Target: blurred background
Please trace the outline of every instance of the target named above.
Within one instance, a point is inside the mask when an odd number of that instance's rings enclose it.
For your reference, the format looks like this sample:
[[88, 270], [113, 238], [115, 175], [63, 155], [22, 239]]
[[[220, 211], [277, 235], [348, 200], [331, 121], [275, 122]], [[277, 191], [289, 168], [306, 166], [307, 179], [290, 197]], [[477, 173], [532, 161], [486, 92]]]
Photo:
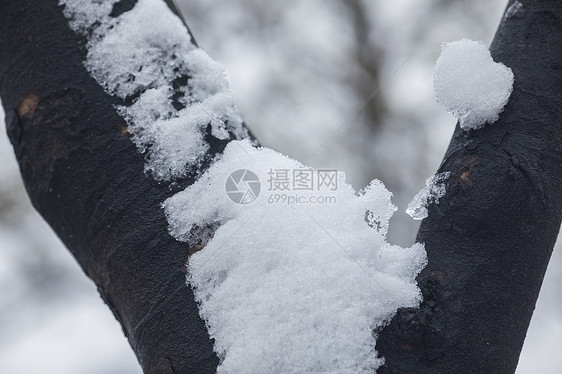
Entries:
[[[382, 180], [393, 195], [399, 209], [392, 221], [389, 237], [391, 243], [405, 245], [413, 244], [418, 225], [404, 213], [407, 203], [437, 169], [454, 128], [455, 121], [435, 100], [432, 85], [432, 68], [440, 52], [440, 43], [466, 38], [491, 42], [505, 6], [506, 0], [396, 0], [390, 1], [342, 0], [271, 1], [257, 0], [178, 0], [178, 5], [199, 44], [215, 59], [223, 63], [229, 73], [234, 94], [248, 125], [262, 143], [314, 167], [336, 168], [344, 172], [355, 188], [359, 189], [375, 178]], [[140, 374], [141, 370], [116, 321], [97, 293], [95, 286], [82, 272], [69, 253], [29, 204], [12, 151], [3, 129], [0, 136], [0, 303], [0, 373], [27, 373]], [[553, 255], [520, 360], [518, 374], [553, 374], [562, 372], [562, 356], [558, 353], [562, 338], [562, 299], [555, 288], [562, 280], [562, 256], [558, 247]], [[0, 123], [4, 125], [4, 114], [0, 109]]]

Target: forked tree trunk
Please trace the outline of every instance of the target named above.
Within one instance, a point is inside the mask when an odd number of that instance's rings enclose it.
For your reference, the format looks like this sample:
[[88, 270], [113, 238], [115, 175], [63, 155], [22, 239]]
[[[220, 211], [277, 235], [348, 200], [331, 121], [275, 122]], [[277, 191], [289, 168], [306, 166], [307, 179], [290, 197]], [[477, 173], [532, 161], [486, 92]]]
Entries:
[[[381, 331], [377, 347], [387, 360], [380, 373], [513, 373], [562, 217], [562, 143], [561, 139], [562, 77], [562, 4], [559, 0], [523, 1], [523, 11], [503, 21], [492, 46], [493, 57], [511, 67], [515, 75], [514, 93], [498, 122], [477, 131], [464, 132], [457, 128], [440, 170], [452, 172], [446, 196], [434, 207], [420, 229], [418, 240], [425, 243], [430, 263], [418, 277], [425, 299], [420, 308], [400, 310], [390, 325]], [[7, 128], [31, 202], [69, 248], [114, 313], [146, 373], [214, 373], [218, 362], [204, 323], [199, 317], [192, 290], [186, 286], [184, 266], [190, 249], [168, 235], [166, 219], [160, 205], [168, 196], [194, 182], [187, 177], [171, 189], [144, 174], [144, 157], [137, 150], [113, 105], [123, 104], [105, 93], [82, 65], [86, 57], [84, 42], [70, 29], [56, 0], [0, 0], [0, 93], [6, 114]], [[224, 143], [212, 143], [210, 153], [222, 152]], [[122, 1], [123, 5], [134, 6], [135, 1]]]

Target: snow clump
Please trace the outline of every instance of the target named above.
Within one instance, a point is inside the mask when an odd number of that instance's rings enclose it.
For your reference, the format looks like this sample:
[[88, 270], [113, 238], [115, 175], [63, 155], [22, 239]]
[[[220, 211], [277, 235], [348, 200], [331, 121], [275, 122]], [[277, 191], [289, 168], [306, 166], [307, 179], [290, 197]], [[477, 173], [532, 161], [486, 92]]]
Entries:
[[459, 120], [462, 129], [477, 129], [483, 127], [485, 123], [493, 123], [498, 119], [512, 92], [514, 77], [510, 68], [500, 63], [494, 62], [489, 51], [483, 42], [466, 39], [442, 44], [442, 51], [436, 63], [433, 77], [434, 87], [438, 102], [442, 105]]
[[[188, 263], [188, 280], [200, 305], [200, 315], [206, 322], [210, 335], [215, 341], [214, 348], [221, 360], [217, 373], [371, 373], [383, 364], [384, 360], [377, 356], [375, 330], [389, 322], [399, 307], [417, 307], [422, 298], [414, 278], [427, 263], [424, 245], [417, 243], [408, 249], [386, 243], [389, 220], [396, 209], [391, 202], [391, 194], [380, 181], [374, 180], [361, 194], [356, 194], [341, 171], [333, 175], [332, 185], [316, 190], [298, 190], [299, 200], [295, 190], [275, 190], [274, 171], [304, 172], [316, 183], [321, 180], [322, 171], [309, 168], [270, 149], [252, 147], [248, 141], [232, 141], [228, 145], [221, 160], [216, 162], [192, 186], [168, 199], [164, 205], [170, 225], [170, 233], [179, 240], [193, 242], [195, 229], [203, 223], [213, 226], [220, 226], [205, 247], [191, 256]], [[234, 203], [225, 191], [231, 176], [242, 168], [259, 177], [261, 185], [257, 198], [249, 204]], [[318, 203], [320, 197], [333, 196], [329, 203]], [[253, 188], [240, 182], [241, 189]], [[288, 199], [276, 198], [285, 194]]]
[[[193, 43], [184, 25], [161, 0], [138, 0], [132, 9], [120, 13], [117, 0], [59, 0], [71, 28], [86, 41], [87, 58], [84, 64], [91, 75], [119, 103], [116, 108], [128, 125], [128, 130], [139, 150], [147, 155], [146, 169], [156, 180], [173, 181], [200, 169], [203, 162], [214, 161], [195, 183], [163, 202], [171, 236], [200, 250], [189, 256], [187, 279], [199, 304], [199, 312], [215, 342], [214, 349], [220, 358], [218, 373], [371, 373], [384, 363], [375, 350], [377, 330], [389, 322], [399, 308], [419, 306], [422, 297], [415, 278], [427, 262], [424, 244], [417, 243], [406, 249], [386, 242], [389, 220], [396, 209], [391, 200], [391, 194], [380, 181], [373, 181], [358, 195], [346, 181], [344, 174], [331, 170], [314, 170], [269, 149], [253, 147], [249, 140], [239, 141], [249, 135], [234, 103], [225, 70]], [[209, 155], [209, 136], [228, 144], [222, 156]]]
[[128, 125], [128, 131], [140, 151], [147, 154], [146, 170], [151, 172], [157, 180], [169, 180], [195, 172], [204, 160], [210, 145], [204, 138], [208, 134], [220, 140], [241, 139], [249, 136], [243, 124], [243, 119], [234, 102], [229, 86], [228, 78], [223, 66], [211, 59], [204, 51], [193, 44], [190, 36], [180, 19], [170, 11], [163, 0], [139, 0], [132, 9], [117, 16], [112, 15], [116, 0], [101, 1], [93, 0], [60, 0], [65, 16], [73, 30], [87, 39], [87, 58], [84, 65], [106, 92], [123, 100], [124, 104], [116, 107]]

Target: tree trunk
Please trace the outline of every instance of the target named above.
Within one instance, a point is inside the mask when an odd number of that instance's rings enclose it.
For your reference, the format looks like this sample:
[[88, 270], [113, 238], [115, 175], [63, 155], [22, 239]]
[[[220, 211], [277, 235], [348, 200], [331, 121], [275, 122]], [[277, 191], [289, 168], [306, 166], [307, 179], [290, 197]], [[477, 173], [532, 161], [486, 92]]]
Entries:
[[[214, 373], [218, 362], [204, 323], [200, 318], [192, 290], [186, 286], [185, 267], [189, 250], [185, 243], [180, 243], [168, 234], [166, 218], [160, 204], [167, 198], [192, 183], [192, 179], [178, 180], [174, 188], [159, 183], [144, 173], [145, 160], [129, 137], [125, 121], [117, 114], [114, 105], [122, 103], [107, 94], [85, 69], [83, 62], [86, 58], [85, 43], [70, 28], [56, 0], [26, 1], [0, 0], [0, 93], [5, 110], [8, 134], [13, 145], [27, 191], [34, 206], [51, 226], [77, 260], [84, 271], [96, 284], [100, 294], [119, 322], [145, 373]], [[225, 144], [214, 143], [210, 153], [221, 152]]]
[[559, 0], [525, 1], [519, 11], [503, 19], [491, 47], [492, 57], [512, 69], [515, 77], [513, 93], [498, 121], [479, 130], [467, 132], [457, 127], [439, 170], [452, 172], [446, 195], [429, 210], [429, 216], [422, 223], [416, 240], [425, 244], [429, 263], [417, 278], [425, 300], [419, 308], [402, 309], [380, 335], [376, 348], [386, 359], [386, 365], [378, 373], [513, 373], [515, 369], [549, 259], [559, 231], [562, 213], [562, 4]]
[[[190, 248], [169, 236], [161, 202], [195, 180], [187, 177], [172, 186], [157, 182], [144, 173], [144, 156], [138, 152], [114, 106], [124, 103], [105, 93], [82, 65], [86, 57], [85, 42], [72, 32], [56, 0], [0, 0], [0, 93], [5, 110], [8, 131], [31, 202], [68, 247], [114, 313], [146, 373], [215, 373], [218, 360], [190, 288], [185, 285], [185, 265]], [[425, 299], [420, 308], [402, 310], [381, 333], [377, 347], [387, 360], [380, 373], [513, 373], [560, 223], [562, 208], [562, 160], [560, 134], [562, 41], [560, 24], [562, 5], [558, 0], [524, 3], [522, 12], [503, 21], [492, 46], [493, 57], [511, 67], [515, 75], [514, 93], [499, 121], [480, 130], [464, 132], [458, 128], [439, 171], [452, 171], [447, 194], [429, 213], [420, 230], [418, 241], [425, 242], [430, 264], [418, 277]], [[226, 143], [210, 140], [210, 154], [221, 152]], [[121, 1], [120, 5], [134, 6], [135, 1]]]

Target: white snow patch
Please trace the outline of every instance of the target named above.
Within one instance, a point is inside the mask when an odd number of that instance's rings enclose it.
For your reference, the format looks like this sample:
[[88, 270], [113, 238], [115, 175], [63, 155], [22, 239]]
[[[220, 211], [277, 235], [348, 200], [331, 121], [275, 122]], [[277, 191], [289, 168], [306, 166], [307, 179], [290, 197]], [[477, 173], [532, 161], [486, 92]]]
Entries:
[[512, 91], [514, 77], [510, 68], [500, 63], [494, 62], [489, 51], [483, 42], [464, 39], [442, 44], [442, 50], [435, 67], [433, 80], [437, 100], [460, 121], [460, 126], [464, 129], [479, 129], [486, 123], [493, 123], [499, 118], [499, 114], [507, 103]]
[[87, 38], [88, 55], [85, 65], [89, 72], [108, 93], [125, 100], [133, 100], [134, 105], [120, 105], [118, 110], [128, 123], [128, 131], [141, 152], [147, 152], [146, 170], [151, 170], [157, 180], [168, 180], [185, 175], [199, 166], [206, 154], [209, 147], [204, 140], [207, 126], [211, 125], [211, 135], [221, 140], [246, 138], [248, 134], [242, 123], [243, 119], [234, 103], [227, 75], [222, 65], [214, 61], [201, 49], [194, 46], [185, 27], [179, 18], [172, 13], [162, 0], [139, 0], [133, 9], [117, 17], [110, 16], [115, 0], [101, 2], [94, 0], [59, 0], [71, 27], [79, 34]]
[[[216, 162], [191, 186], [167, 200], [164, 205], [170, 225], [170, 233], [179, 240], [195, 243], [202, 224], [219, 227], [204, 248], [190, 257], [188, 265], [188, 280], [200, 305], [200, 314], [207, 324], [211, 337], [215, 339], [215, 350], [221, 359], [218, 373], [371, 373], [384, 362], [375, 351], [376, 337], [373, 330], [387, 323], [400, 307], [416, 307], [422, 299], [414, 278], [426, 263], [424, 245], [418, 243], [407, 249], [390, 245], [385, 241], [389, 220], [396, 208], [391, 202], [391, 194], [380, 181], [375, 180], [359, 195], [346, 183], [344, 173], [337, 173], [337, 187], [297, 193], [310, 203], [275, 203], [271, 197], [284, 192], [289, 195], [295, 192], [269, 190], [273, 170], [307, 170], [316, 181], [320, 172], [269, 149], [255, 149], [246, 141], [234, 141], [229, 143], [221, 160]], [[248, 204], [238, 204], [229, 199], [225, 191], [231, 172], [245, 168], [259, 177], [260, 189], [256, 199]], [[332, 204], [311, 203], [309, 198], [319, 193], [336, 197]]]
[[510, 5], [508, 9], [507, 9], [503, 18], [504, 21], [513, 17], [520, 17], [522, 14], [523, 9], [523, 5], [519, 1], [515, 1], [512, 5]]
[[[376, 329], [388, 323], [399, 307], [416, 307], [422, 298], [414, 278], [427, 262], [423, 244], [416, 243], [408, 249], [386, 243], [389, 220], [396, 208], [391, 202], [391, 194], [380, 181], [374, 181], [358, 195], [346, 182], [343, 173], [335, 173], [335, 184], [320, 188], [321, 173], [268, 149], [256, 149], [247, 141], [230, 141], [221, 157], [192, 185], [164, 202], [170, 232], [176, 239], [205, 247], [190, 257], [188, 265], [188, 282], [192, 287], [220, 359], [218, 373], [371, 373], [385, 361], [375, 351]], [[59, 0], [71, 27], [87, 41], [88, 54], [84, 65], [106, 92], [124, 100], [116, 109], [129, 125], [128, 130], [139, 150], [147, 155], [146, 167], [157, 180], [172, 180], [198, 168], [210, 149], [205, 136], [227, 141], [248, 136], [232, 97], [225, 70], [202, 50], [193, 45], [184, 26], [161, 0], [139, 0], [133, 9], [115, 17], [111, 16], [116, 0]], [[267, 189], [272, 170], [305, 171], [317, 184], [318, 189], [291, 191]], [[242, 205], [233, 201], [232, 187], [244, 189]], [[323, 204], [311, 199], [320, 195], [330, 200]], [[243, 179], [251, 173], [241, 169], [249, 169], [258, 179]]]
[[119, 2], [119, 0], [107, 0], [103, 1], [87, 0], [59, 0], [59, 5], [65, 6], [63, 11], [66, 18], [69, 19], [69, 23], [72, 29], [82, 35], [87, 35], [92, 29], [96, 23], [102, 21], [109, 22], [108, 18], [112, 10], [115, 3]]
[[416, 220], [422, 220], [428, 216], [428, 211], [427, 209], [430, 204], [438, 204], [440, 199], [446, 194], [446, 181], [450, 176], [450, 172], [443, 172], [434, 175], [427, 179], [425, 183], [425, 187], [420, 190], [409, 203], [407, 208], [406, 213]]

